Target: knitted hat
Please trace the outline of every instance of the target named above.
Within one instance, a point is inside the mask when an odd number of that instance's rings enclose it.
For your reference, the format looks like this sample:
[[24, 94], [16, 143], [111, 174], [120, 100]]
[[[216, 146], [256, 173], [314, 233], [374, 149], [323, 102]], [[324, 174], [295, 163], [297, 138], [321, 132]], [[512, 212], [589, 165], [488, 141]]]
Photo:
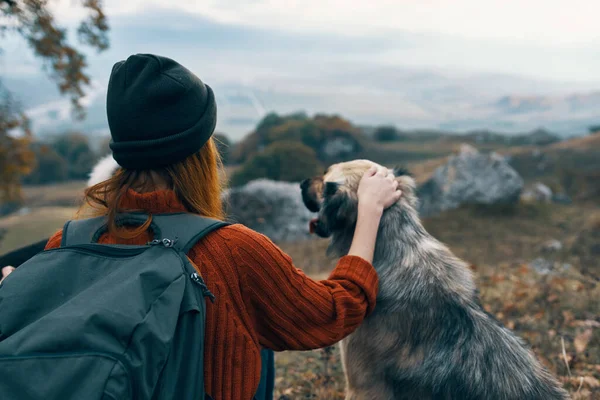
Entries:
[[131, 55], [126, 61], [117, 62], [113, 67], [108, 87], [107, 100], [107, 115], [112, 138], [110, 145], [114, 158], [120, 166], [129, 169], [153, 169], [163, 167], [180, 161], [200, 150], [213, 134], [216, 123], [216, 103], [212, 89], [186, 68], [169, 58], [148, 54]]

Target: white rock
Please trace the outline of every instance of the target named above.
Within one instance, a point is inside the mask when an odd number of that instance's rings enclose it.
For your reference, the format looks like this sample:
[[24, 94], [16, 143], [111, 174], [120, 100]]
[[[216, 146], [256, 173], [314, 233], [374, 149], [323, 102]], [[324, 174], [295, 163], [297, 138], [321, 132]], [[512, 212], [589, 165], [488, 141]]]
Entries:
[[275, 242], [293, 241], [310, 238], [309, 227], [310, 220], [316, 216], [303, 205], [299, 183], [280, 182], [264, 179], [258, 179], [243, 186], [230, 189], [223, 194], [225, 208], [230, 219], [240, 223], [265, 235]]
[[563, 246], [561, 242], [555, 239], [551, 239], [543, 244], [541, 249], [545, 252], [557, 252], [561, 250], [562, 250]]
[[495, 153], [483, 154], [470, 145], [462, 145], [459, 154], [451, 156], [447, 164], [437, 169], [430, 180], [419, 188], [420, 208], [420, 213], [425, 216], [435, 215], [440, 212], [456, 208], [463, 204], [513, 204], [518, 201], [523, 185], [523, 180], [520, 176], [507, 162], [503, 157]]

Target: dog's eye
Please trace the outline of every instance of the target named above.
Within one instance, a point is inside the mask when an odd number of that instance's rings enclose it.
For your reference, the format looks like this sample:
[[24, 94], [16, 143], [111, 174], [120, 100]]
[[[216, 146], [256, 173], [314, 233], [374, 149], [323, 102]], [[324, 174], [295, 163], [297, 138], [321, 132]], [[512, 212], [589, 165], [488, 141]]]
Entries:
[[324, 196], [330, 196], [334, 195], [337, 191], [339, 186], [339, 184], [334, 182], [326, 182], [324, 189]]

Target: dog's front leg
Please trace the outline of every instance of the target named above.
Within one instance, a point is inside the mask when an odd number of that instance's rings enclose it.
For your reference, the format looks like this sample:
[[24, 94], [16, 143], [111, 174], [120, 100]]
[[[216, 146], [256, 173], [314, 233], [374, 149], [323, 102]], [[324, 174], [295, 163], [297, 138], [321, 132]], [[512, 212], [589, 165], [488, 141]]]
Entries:
[[[362, 366], [367, 367], [361, 363], [348, 364], [348, 346], [350, 341], [350, 337], [343, 339], [339, 344], [341, 361], [345, 379], [345, 400], [394, 400], [394, 395], [393, 391], [384, 381], [379, 381], [378, 377], [367, 378], [368, 384], [364, 384], [366, 375], [371, 375], [371, 371], [367, 369], [360, 370]], [[356, 380], [358, 374], [362, 377]]]

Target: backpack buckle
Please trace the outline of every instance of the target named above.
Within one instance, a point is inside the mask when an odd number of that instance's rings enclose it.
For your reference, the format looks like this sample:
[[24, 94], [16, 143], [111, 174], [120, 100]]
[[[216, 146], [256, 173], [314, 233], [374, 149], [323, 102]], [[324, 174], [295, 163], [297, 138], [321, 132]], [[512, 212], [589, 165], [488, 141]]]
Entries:
[[147, 243], [147, 245], [153, 246], [157, 245], [161, 245], [167, 248], [170, 248], [174, 246], [177, 241], [177, 237], [176, 239], [162, 238], [164, 239], [155, 239]]

